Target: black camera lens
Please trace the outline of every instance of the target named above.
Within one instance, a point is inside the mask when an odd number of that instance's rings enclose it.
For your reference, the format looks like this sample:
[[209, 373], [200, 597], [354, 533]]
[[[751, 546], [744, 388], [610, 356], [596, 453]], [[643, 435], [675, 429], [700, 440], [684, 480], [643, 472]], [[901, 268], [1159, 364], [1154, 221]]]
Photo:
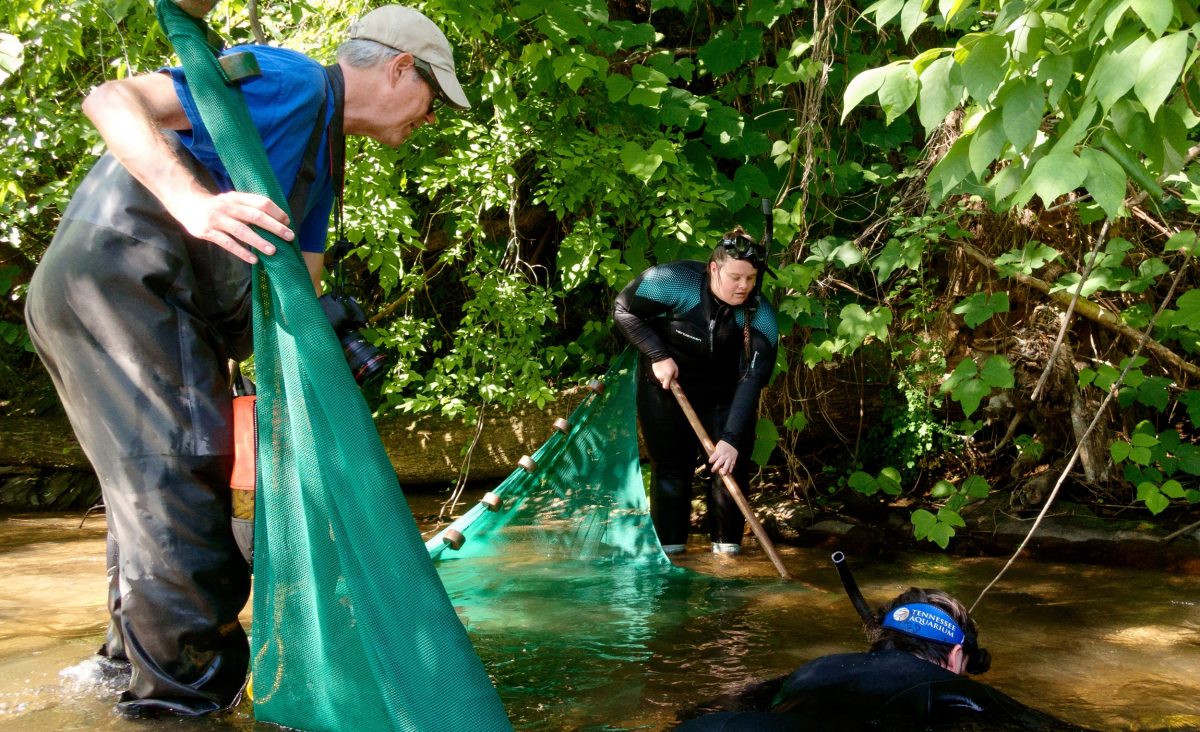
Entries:
[[387, 357], [384, 353], [364, 339], [358, 331], [349, 331], [339, 338], [344, 351], [345, 358], [356, 381], [360, 386], [368, 384], [383, 375], [385, 371]]
[[365, 339], [357, 329], [365, 325], [366, 317], [361, 307], [353, 297], [330, 293], [326, 293], [318, 299], [342, 346], [346, 360], [356, 381], [360, 386], [364, 386], [381, 376], [384, 372], [387, 358], [385, 354]]

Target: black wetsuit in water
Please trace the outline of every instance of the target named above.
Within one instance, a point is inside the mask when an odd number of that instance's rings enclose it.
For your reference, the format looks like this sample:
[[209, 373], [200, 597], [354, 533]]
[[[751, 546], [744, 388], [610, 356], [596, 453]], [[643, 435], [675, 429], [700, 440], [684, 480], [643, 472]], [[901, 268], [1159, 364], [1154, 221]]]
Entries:
[[885, 730], [1077, 730], [1081, 729], [1025, 705], [987, 685], [962, 676], [898, 649], [871, 653], [837, 654], [819, 658], [802, 666], [788, 676], [751, 687], [741, 697], [745, 704], [737, 704], [733, 698], [701, 708], [726, 708], [691, 719], [675, 729], [679, 732], [820, 731], [872, 729]]
[[[755, 293], [745, 306], [729, 306], [712, 295], [705, 262], [678, 261], [649, 268], [622, 290], [615, 301], [614, 318], [623, 335], [641, 352], [637, 400], [638, 415], [651, 464], [651, 501], [653, 522], [662, 545], [686, 544], [689, 529], [693, 475], [701, 455], [700, 443], [672, 394], [662, 388], [653, 375], [651, 364], [672, 357], [679, 368], [678, 381], [714, 443], [724, 440], [739, 451], [733, 477], [745, 491], [750, 466], [758, 399], [774, 368], [777, 346], [777, 327], [774, 309]], [[740, 544], [745, 520], [716, 475], [707, 494], [710, 537], [713, 542]], [[746, 317], [750, 321], [749, 345], [745, 339]]]

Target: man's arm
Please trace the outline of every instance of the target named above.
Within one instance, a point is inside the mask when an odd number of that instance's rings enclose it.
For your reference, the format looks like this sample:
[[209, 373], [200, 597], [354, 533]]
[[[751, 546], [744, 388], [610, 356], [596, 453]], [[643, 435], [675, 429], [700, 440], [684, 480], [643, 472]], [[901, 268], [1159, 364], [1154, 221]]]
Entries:
[[318, 297], [322, 294], [322, 289], [321, 284], [324, 272], [324, 255], [321, 253], [307, 252], [302, 252], [303, 258], [315, 291]]
[[189, 234], [212, 243], [251, 263], [256, 261], [254, 250], [271, 255], [275, 247], [252, 229], [256, 226], [289, 242], [293, 237], [286, 214], [266, 196], [240, 192], [212, 193], [186, 168], [161, 132], [165, 129], [180, 130], [192, 129], [176, 93], [172, 79], [166, 74], [152, 73], [104, 83], [93, 90], [84, 101], [83, 110], [95, 126], [116, 159], [156, 197]]

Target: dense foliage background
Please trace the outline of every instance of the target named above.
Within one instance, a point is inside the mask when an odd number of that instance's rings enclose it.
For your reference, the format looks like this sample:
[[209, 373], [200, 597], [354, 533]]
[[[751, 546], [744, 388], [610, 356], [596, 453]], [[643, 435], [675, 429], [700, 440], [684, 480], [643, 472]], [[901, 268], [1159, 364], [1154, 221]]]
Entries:
[[[351, 279], [372, 315], [370, 335], [395, 357], [379, 413], [436, 411], [475, 420], [481, 408], [553, 400], [558, 388], [599, 372], [622, 346], [608, 315], [613, 294], [650, 263], [706, 255], [719, 234], [737, 224], [761, 233], [760, 197], [773, 204], [775, 266], [766, 290], [781, 312], [782, 347], [776, 379], [764, 401], [756, 460], [781, 465], [787, 490], [816, 505], [867, 500], [905, 510], [918, 537], [947, 545], [967, 503], [1003, 490], [1015, 507], [1041, 504], [1065, 469], [1067, 491], [1093, 505], [1179, 516], [1200, 500], [1200, 365], [1200, 301], [1194, 264], [1199, 202], [1200, 19], [1191, 0], [880, 0], [870, 5], [851, 1], [521, 0], [514, 2], [430, 0], [418, 5], [449, 32], [474, 109], [422, 130], [400, 151], [352, 139], [347, 197]], [[156, 69], [172, 61], [145, 0], [19, 1], [0, 9], [0, 289], [0, 396], [7, 410], [53, 409], [22, 324], [22, 293], [75, 184], [103, 147], [78, 108], [88, 89], [102, 80]], [[346, 27], [367, 2], [260, 2], [256, 12], [265, 39], [329, 61]], [[250, 10], [244, 0], [223, 0], [209, 20], [233, 42], [252, 42]]]

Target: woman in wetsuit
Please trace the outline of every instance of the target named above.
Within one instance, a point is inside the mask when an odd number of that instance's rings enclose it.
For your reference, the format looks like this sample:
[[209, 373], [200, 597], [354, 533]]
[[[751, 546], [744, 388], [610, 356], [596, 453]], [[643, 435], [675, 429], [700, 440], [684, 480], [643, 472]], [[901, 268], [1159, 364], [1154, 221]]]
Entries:
[[968, 678], [966, 674], [982, 674], [990, 668], [991, 655], [977, 644], [977, 626], [961, 602], [939, 590], [910, 588], [873, 614], [867, 621], [867, 633], [872, 644], [869, 652], [826, 655], [806, 663], [787, 676], [756, 684], [735, 695], [710, 702], [680, 715], [687, 718], [708, 710], [721, 709], [693, 718], [676, 728], [676, 732], [808, 732], [816, 730], [1078, 730], [1082, 729], [1027, 706], [988, 685]]
[[614, 319], [625, 337], [639, 350], [638, 415], [651, 465], [651, 507], [653, 523], [666, 554], [684, 552], [690, 527], [692, 480], [702, 447], [669, 388], [676, 379], [716, 445], [707, 463], [714, 474], [707, 490], [708, 527], [714, 553], [739, 553], [745, 520], [717, 474], [730, 474], [744, 491], [749, 474], [758, 399], [774, 368], [777, 345], [777, 327], [774, 309], [758, 293], [766, 263], [766, 251], [739, 227], [725, 235], [706, 262], [678, 261], [650, 267], [621, 291], [614, 304]]

